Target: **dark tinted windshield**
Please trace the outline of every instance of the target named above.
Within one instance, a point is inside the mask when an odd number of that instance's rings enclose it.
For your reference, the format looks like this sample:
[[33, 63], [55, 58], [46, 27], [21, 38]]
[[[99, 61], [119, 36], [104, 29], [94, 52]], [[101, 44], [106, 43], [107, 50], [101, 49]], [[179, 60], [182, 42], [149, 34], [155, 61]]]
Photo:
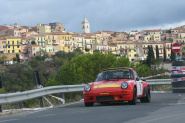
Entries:
[[98, 76], [96, 80], [97, 81], [105, 80], [114, 79], [133, 79], [133, 77], [132, 73], [130, 69], [110, 69], [102, 71], [98, 74]]

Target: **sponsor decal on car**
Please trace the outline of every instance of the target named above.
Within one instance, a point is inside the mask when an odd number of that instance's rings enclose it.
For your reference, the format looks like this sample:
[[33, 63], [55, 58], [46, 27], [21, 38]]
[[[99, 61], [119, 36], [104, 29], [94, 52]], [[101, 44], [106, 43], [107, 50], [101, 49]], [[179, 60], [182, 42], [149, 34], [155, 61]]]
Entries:
[[100, 93], [100, 95], [109, 95], [109, 93]]
[[120, 83], [118, 86], [118, 84], [114, 84], [112, 85], [104, 85], [94, 86], [94, 88], [99, 88], [112, 87], [121, 87]]

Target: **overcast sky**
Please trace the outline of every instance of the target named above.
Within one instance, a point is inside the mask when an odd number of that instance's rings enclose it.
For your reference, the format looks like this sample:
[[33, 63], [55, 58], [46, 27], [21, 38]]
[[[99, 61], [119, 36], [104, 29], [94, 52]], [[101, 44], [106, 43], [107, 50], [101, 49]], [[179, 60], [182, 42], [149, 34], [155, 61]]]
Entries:
[[82, 32], [82, 28], [81, 23], [85, 16], [90, 23], [91, 32], [102, 31], [100, 30], [123, 31], [127, 31], [149, 29], [162, 29], [173, 28], [181, 25], [185, 25], [185, 0], [0, 0], [1, 5], [0, 12], [0, 25], [7, 24], [11, 24], [16, 23], [22, 26], [35, 26], [39, 23], [44, 24], [48, 24], [52, 22], [61, 22], [68, 31], [78, 32]]

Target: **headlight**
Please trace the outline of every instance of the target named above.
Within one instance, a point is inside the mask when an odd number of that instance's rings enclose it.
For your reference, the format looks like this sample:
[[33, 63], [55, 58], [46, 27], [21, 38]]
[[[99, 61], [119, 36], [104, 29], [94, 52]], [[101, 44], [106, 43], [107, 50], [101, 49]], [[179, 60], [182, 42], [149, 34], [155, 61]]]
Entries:
[[86, 84], [84, 88], [85, 91], [90, 91], [91, 89], [91, 85], [87, 84]]
[[128, 87], [128, 83], [127, 82], [123, 82], [121, 85], [122, 90], [123, 89], [126, 89]]

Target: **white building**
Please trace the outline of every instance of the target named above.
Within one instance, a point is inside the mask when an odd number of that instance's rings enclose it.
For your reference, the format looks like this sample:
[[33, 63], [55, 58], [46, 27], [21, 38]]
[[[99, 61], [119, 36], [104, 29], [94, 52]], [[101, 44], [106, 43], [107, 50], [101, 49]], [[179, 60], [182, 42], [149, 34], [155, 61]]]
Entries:
[[90, 26], [89, 22], [85, 17], [82, 23], [82, 33], [90, 33]]

